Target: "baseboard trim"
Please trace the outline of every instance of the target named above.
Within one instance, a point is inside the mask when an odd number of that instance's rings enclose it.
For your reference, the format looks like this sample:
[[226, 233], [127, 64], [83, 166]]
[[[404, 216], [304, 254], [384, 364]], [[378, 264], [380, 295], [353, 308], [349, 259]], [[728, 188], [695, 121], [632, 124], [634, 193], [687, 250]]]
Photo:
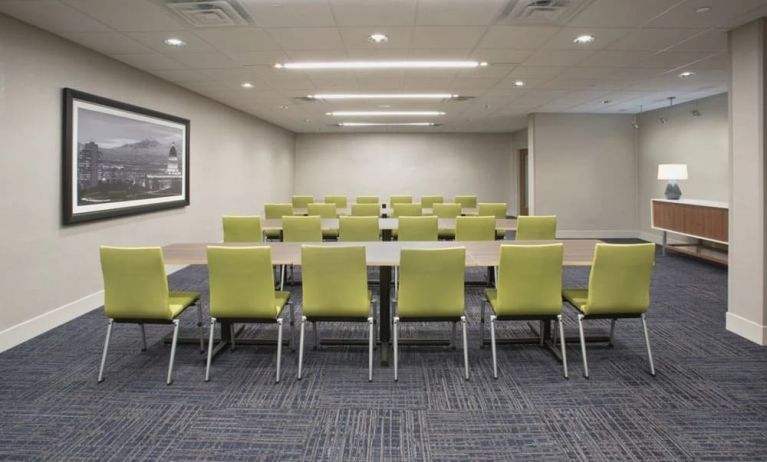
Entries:
[[[662, 245], [662, 234], [659, 232], [657, 233], [645, 231], [640, 231], [638, 234], [638, 238], [649, 242], [653, 242], [657, 244]], [[690, 242], [679, 238], [675, 235], [669, 233], [667, 237], [667, 244], [684, 244]]]
[[637, 230], [557, 230], [557, 238], [564, 239], [598, 239], [621, 238], [637, 238]]
[[727, 330], [755, 343], [762, 346], [767, 346], [767, 326], [761, 325], [755, 322], [730, 312], [726, 312], [726, 328]]
[[[100, 290], [74, 301], [58, 307], [8, 328], [0, 332], [0, 353], [8, 350], [46, 332], [64, 324], [95, 309], [100, 308], [104, 303], [104, 291]], [[188, 265], [173, 265], [167, 267], [167, 274], [171, 274], [186, 267]]]

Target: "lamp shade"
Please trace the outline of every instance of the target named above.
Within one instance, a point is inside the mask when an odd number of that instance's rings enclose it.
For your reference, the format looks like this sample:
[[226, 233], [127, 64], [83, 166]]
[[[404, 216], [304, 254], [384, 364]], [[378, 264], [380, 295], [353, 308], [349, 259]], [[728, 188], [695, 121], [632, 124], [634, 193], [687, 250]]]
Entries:
[[688, 180], [687, 164], [658, 164], [658, 180]]

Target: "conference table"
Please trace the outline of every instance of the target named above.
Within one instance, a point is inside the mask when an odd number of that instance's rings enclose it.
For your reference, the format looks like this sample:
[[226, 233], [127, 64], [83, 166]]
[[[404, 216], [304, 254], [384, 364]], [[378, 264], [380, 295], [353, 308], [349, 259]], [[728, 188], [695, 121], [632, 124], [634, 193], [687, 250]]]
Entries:
[[[246, 243], [181, 243], [171, 244], [163, 247], [165, 263], [169, 265], [207, 265], [207, 249], [208, 245], [225, 246], [269, 246], [272, 252], [272, 264], [301, 266], [301, 249], [303, 245], [319, 245], [328, 247], [349, 246], [364, 246], [366, 250], [366, 261], [368, 268], [379, 268], [380, 279], [379, 288], [379, 340], [381, 344], [381, 364], [387, 366], [390, 351], [391, 329], [391, 284], [392, 268], [399, 266], [400, 251], [404, 249], [429, 249], [462, 247], [466, 249], [465, 263], [467, 267], [480, 267], [493, 268], [499, 265], [500, 245], [526, 245], [547, 244], [558, 242], [564, 245], [563, 266], [591, 266], [595, 247], [599, 240], [578, 239], [574, 240], [539, 241], [512, 241], [506, 240], [484, 241], [383, 241], [361, 242], [268, 242]], [[216, 354], [230, 342], [230, 326], [222, 323], [221, 339], [213, 353]], [[551, 323], [543, 323], [539, 325], [543, 332], [537, 332], [538, 336], [533, 340], [537, 342], [539, 338], [551, 340]], [[514, 339], [505, 343], [529, 343], [530, 339]], [[323, 340], [323, 343], [350, 343], [347, 338], [336, 342]], [[590, 339], [594, 341], [604, 341], [603, 337]]]
[[[392, 214], [392, 207], [381, 206], [380, 209], [380, 217], [390, 217]], [[461, 215], [465, 216], [478, 214], [478, 208], [461, 208]], [[347, 215], [351, 215], [351, 207], [338, 207], [336, 211], [339, 216]], [[294, 215], [308, 215], [308, 208], [299, 208], [293, 208]], [[426, 207], [421, 209], [423, 215], [433, 215], [433, 208]]]

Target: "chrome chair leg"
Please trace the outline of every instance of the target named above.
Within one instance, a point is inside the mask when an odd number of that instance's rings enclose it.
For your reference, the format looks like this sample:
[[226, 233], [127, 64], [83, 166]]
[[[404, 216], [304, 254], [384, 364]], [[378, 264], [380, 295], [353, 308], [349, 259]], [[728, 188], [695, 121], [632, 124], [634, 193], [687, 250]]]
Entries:
[[497, 367], [496, 338], [495, 335], [495, 328], [496, 316], [491, 314], [490, 319], [490, 324], [491, 346], [492, 355], [493, 371], [493, 376], [496, 380], [498, 378]]
[[204, 381], [208, 382], [210, 378], [210, 368], [211, 364], [213, 347], [216, 318], [212, 316], [210, 320], [209, 337], [209, 344], [207, 353], [206, 368]]
[[643, 313], [641, 316], [643, 326], [645, 341], [647, 349], [648, 356], [650, 367], [651, 375], [654, 376], [656, 375], [654, 365], [650, 344], [649, 335], [646, 322], [646, 315]]
[[369, 338], [369, 367], [368, 381], [372, 383], [373, 367], [373, 359], [374, 355], [373, 351], [375, 338], [374, 327], [374, 321], [372, 317], [368, 318]]
[[294, 308], [292, 303], [288, 303], [289, 312], [290, 318], [290, 341], [289, 343], [290, 349], [293, 353], [295, 350], [295, 317]]
[[303, 359], [304, 343], [305, 327], [306, 317], [302, 315], [300, 322], [300, 329], [299, 348], [298, 367], [297, 378], [299, 381], [302, 377], [302, 363]]
[[463, 346], [465, 373], [465, 379], [469, 381], [469, 373], [468, 352], [468, 348], [467, 325], [466, 316], [461, 316], [461, 320], [463, 333]]
[[198, 301], [197, 307], [198, 315], [198, 325], [200, 337], [200, 353], [205, 353], [204, 340], [203, 317], [202, 312], [202, 304]]
[[97, 382], [100, 383], [103, 381], [103, 373], [108, 350], [108, 348], [111, 336], [112, 328], [114, 323], [114, 319], [109, 319], [108, 322], [107, 330], [102, 356]]
[[[568, 372], [568, 368], [566, 352], [566, 348], [563, 323], [561, 314], [557, 316], [557, 321], [559, 333], [560, 340], [562, 361], [563, 365], [563, 370], [564, 376], [567, 380], [569, 377]], [[556, 346], [556, 340], [555, 343]]]
[[613, 346], [613, 339], [615, 328], [616, 323], [617, 319], [612, 319], [611, 322], [609, 334], [608, 346]]
[[172, 376], [177, 342], [179, 327], [179, 322], [178, 318], [173, 320], [174, 328], [172, 341], [171, 348], [170, 359], [167, 378], [166, 383], [168, 385], [172, 384]]
[[398, 356], [399, 350], [398, 346], [399, 322], [399, 317], [393, 317], [393, 328], [392, 332], [393, 336], [393, 350], [394, 372], [394, 382], [398, 381]]
[[276, 368], [276, 377], [275, 382], [279, 384], [280, 378], [280, 373], [282, 350], [282, 337], [283, 320], [280, 318], [277, 319], [278, 329], [277, 351]]
[[583, 369], [584, 377], [588, 379], [589, 375], [587, 359], [586, 352], [585, 340], [584, 336], [583, 323], [584, 316], [581, 314], [578, 315], [579, 331], [581, 348], [582, 352], [583, 364]]
[[143, 352], [147, 351], [147, 345], [146, 338], [145, 327], [143, 323], [139, 323], [140, 328], [142, 337], [142, 347], [141, 351]]
[[284, 290], [285, 270], [285, 265], [281, 265], [280, 268], [280, 291], [282, 291]]

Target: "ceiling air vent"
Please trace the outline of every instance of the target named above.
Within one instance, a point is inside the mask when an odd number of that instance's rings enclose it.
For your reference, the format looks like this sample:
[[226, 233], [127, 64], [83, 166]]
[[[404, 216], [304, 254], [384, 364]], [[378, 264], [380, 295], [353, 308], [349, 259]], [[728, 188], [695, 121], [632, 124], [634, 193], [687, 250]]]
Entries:
[[195, 27], [215, 27], [248, 25], [251, 21], [246, 11], [238, 4], [236, 0], [205, 0], [193, 1], [184, 0], [180, 1], [172, 1], [167, 3], [168, 7], [187, 22]]
[[593, 0], [511, 0], [500, 14], [497, 21], [500, 24], [556, 24], [563, 25], [593, 2]]

